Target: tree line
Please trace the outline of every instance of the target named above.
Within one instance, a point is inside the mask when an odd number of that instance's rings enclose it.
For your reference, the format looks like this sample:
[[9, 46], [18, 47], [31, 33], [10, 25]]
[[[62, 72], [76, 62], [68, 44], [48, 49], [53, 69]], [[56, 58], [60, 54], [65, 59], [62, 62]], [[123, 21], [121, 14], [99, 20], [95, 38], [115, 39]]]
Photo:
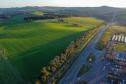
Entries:
[[41, 20], [54, 19], [66, 17], [69, 17], [67, 15], [63, 15], [53, 14], [47, 14], [49, 13], [45, 14], [41, 16], [29, 16], [24, 18], [25, 21], [30, 21], [37, 20]]
[[68, 68], [67, 66], [69, 65], [70, 67], [71, 60], [73, 61], [72, 57], [73, 59], [75, 55], [74, 55], [82, 46], [83, 45], [90, 39], [92, 35], [96, 34], [96, 33], [99, 29], [99, 27], [103, 24], [98, 25], [100, 26], [96, 26], [98, 27], [91, 30], [88, 30], [90, 31], [84, 33], [83, 36], [81, 36], [75, 40], [71, 42], [69, 46], [58, 56], [57, 56], [50, 62], [48, 66], [42, 68], [42, 70], [41, 70], [39, 78], [36, 80], [35, 84], [56, 84], [57, 80], [60, 79], [63, 74], [64, 74], [65, 70], [67, 70], [66, 67]]

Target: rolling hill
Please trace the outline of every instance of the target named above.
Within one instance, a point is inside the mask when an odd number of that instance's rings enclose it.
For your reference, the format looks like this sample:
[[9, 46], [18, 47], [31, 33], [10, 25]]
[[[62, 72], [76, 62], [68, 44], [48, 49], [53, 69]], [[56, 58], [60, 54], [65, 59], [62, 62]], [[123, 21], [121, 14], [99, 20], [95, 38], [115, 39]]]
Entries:
[[[34, 13], [40, 14], [42, 12], [53, 14], [58, 14], [72, 16], [84, 16], [93, 17], [101, 19], [108, 21], [110, 21], [114, 14], [115, 15], [116, 15], [115, 21], [120, 24], [125, 25], [126, 25], [126, 8], [118, 8], [105, 6], [97, 7], [40, 7], [34, 6], [36, 7], [30, 7], [14, 8], [0, 8], [0, 16], [14, 16], [18, 14], [32, 14], [30, 13], [36, 14]], [[38, 11], [40, 12], [37, 12]]]
[[[39, 76], [39, 73], [43, 66], [46, 66], [55, 56], [60, 54], [70, 43], [78, 37], [84, 34], [84, 32], [85, 32], [97, 27], [97, 26], [103, 22], [102, 20], [99, 20], [95, 18], [83, 17], [78, 17], [64, 18], [64, 22], [59, 22], [55, 19], [51, 20], [43, 20], [28, 22], [17, 22], [17, 20], [21, 20], [18, 18], [16, 18], [20, 16], [16, 16], [13, 18], [9, 20], [15, 23], [13, 24], [9, 24], [1, 25], [0, 28], [0, 48], [1, 48], [5, 49], [7, 58], [11, 61], [13, 66], [17, 69], [25, 81], [32, 81]], [[75, 23], [79, 25], [80, 26], [75, 26]]]

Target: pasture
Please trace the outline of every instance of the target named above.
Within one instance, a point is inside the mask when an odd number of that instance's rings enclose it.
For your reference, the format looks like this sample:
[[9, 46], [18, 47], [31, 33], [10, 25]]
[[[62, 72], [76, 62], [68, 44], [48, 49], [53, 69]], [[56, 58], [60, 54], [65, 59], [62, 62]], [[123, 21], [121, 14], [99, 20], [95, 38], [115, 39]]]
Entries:
[[[64, 18], [65, 22], [58, 22], [55, 20], [36, 21], [26, 23], [26, 22], [21, 23], [17, 24], [8, 24], [0, 26], [0, 48], [4, 48], [6, 51], [6, 55], [13, 65], [18, 71], [21, 75], [26, 81], [32, 81], [36, 79], [39, 75], [41, 68], [49, 64], [50, 60], [52, 60], [55, 56], [60, 54], [70, 43], [78, 37], [84, 34], [84, 32], [88, 31], [102, 23], [102, 21], [94, 18], [84, 17], [86, 18], [74, 17], [72, 18]], [[80, 25], [82, 26], [70, 26], [74, 24], [75, 23]], [[17, 18], [16, 16], [15, 19]]]

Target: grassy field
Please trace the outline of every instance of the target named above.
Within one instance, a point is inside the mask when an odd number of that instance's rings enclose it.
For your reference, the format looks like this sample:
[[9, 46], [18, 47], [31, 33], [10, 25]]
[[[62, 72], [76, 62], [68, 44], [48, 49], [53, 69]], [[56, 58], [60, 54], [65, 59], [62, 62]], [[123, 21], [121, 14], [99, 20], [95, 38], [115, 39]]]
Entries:
[[36, 11], [32, 13], [33, 15], [38, 16], [43, 16], [44, 14], [44, 12], [40, 11]]
[[[74, 18], [66, 18], [64, 23], [60, 23], [55, 20], [50, 20], [35, 22], [31, 22], [27, 23], [23, 22], [23, 23], [19, 21], [17, 25], [15, 21], [13, 25], [7, 24], [0, 27], [0, 48], [4, 48], [6, 51], [6, 55], [17, 69], [20, 73], [24, 79], [30, 81], [38, 77], [39, 74], [42, 67], [47, 65], [55, 56], [60, 54], [70, 43], [72, 41], [83, 34], [87, 31], [95, 27], [103, 21], [99, 20], [98, 20], [94, 18], [79, 18], [72, 17]], [[73, 26], [74, 23], [81, 25], [80, 27]], [[14, 18], [17, 19], [21, 18], [18, 16]]]
[[116, 45], [115, 43], [113, 47], [115, 51], [120, 52], [126, 52], [126, 44], [124, 43], [117, 43]]

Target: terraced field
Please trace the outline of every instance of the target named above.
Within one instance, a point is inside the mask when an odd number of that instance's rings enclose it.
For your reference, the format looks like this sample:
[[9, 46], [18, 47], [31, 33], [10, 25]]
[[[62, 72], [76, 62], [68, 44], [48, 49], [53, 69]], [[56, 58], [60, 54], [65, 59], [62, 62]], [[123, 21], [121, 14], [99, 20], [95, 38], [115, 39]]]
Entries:
[[[65, 22], [59, 22], [56, 20], [37, 21], [33, 22], [16, 24], [6, 25], [0, 26], [0, 48], [4, 48], [6, 51], [6, 55], [10, 60], [13, 65], [14, 65], [25, 80], [30, 81], [38, 77], [39, 73], [43, 66], [46, 66], [49, 62], [51, 60], [57, 55], [58, 55], [69, 45], [71, 41], [75, 40], [75, 39], [83, 34], [87, 31], [97, 26], [103, 22], [94, 18], [89, 18], [85, 17], [85, 18], [80, 17], [76, 18], [74, 17], [72, 18], [64, 18]], [[75, 26], [78, 25], [80, 26]]]

